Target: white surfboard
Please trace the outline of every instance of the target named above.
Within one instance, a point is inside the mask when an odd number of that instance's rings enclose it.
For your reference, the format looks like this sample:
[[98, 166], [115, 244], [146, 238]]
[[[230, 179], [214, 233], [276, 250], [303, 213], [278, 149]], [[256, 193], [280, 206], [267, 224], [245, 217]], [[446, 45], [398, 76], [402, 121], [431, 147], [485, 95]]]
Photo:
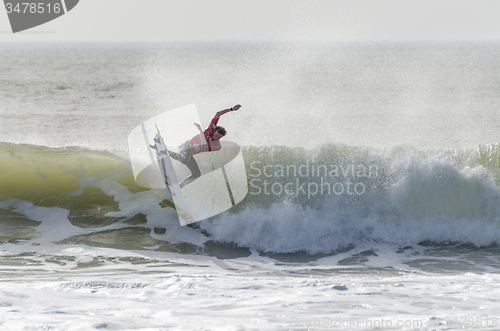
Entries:
[[167, 148], [163, 138], [158, 132], [154, 139], [155, 145], [151, 145], [152, 148], [156, 150], [156, 154], [161, 174], [168, 189], [173, 199], [174, 204], [176, 205], [176, 209], [180, 209], [185, 211], [186, 209], [179, 183], [174, 167]]

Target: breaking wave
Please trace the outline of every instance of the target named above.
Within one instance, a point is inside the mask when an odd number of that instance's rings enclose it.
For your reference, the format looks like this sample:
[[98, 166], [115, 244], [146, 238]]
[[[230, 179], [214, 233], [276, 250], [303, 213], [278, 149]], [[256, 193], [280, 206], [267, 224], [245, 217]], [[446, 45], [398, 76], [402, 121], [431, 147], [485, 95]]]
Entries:
[[388, 243], [404, 246], [424, 242], [460, 242], [482, 246], [500, 243], [500, 148], [498, 144], [482, 145], [460, 150], [421, 151], [409, 146], [401, 146], [388, 150], [329, 144], [310, 150], [279, 146], [243, 148], [249, 192], [245, 200], [227, 212], [198, 223], [193, 227], [180, 227], [167, 191], [142, 188], [135, 183], [129, 161], [111, 153], [74, 147], [56, 148], [41, 146], [0, 143], [0, 243], [26, 241], [38, 244], [80, 244], [125, 249], [150, 249], [181, 252], [187, 254], [201, 254], [209, 250], [207, 243], [215, 243], [265, 252], [282, 253], [306, 252], [310, 254], [326, 253], [364, 243]]

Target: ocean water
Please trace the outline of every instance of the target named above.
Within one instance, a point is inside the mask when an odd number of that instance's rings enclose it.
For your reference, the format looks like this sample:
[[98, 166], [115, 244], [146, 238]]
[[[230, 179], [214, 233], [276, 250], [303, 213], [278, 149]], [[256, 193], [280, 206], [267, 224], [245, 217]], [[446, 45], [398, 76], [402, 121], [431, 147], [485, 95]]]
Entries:
[[[0, 51], [0, 327], [5, 330], [390, 330], [499, 329], [500, 227], [500, 45], [483, 43], [441, 44], [324, 44], [234, 43], [172, 44], [2, 44]], [[190, 226], [181, 228], [167, 190], [142, 188], [135, 183], [128, 155], [127, 137], [131, 130], [156, 114], [151, 103], [161, 112], [195, 102], [205, 127], [216, 111], [241, 103], [240, 111], [224, 115], [219, 122], [229, 131], [225, 138], [242, 146], [249, 192], [244, 201], [228, 211]]]

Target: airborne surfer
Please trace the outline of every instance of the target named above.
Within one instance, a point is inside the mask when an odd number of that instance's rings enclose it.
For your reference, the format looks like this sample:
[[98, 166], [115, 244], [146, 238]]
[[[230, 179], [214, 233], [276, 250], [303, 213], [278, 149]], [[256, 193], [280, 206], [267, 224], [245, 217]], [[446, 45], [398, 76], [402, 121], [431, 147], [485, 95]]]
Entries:
[[226, 135], [226, 131], [222, 126], [217, 126], [220, 116], [232, 111], [236, 111], [242, 107], [238, 104], [233, 107], [216, 112], [208, 127], [204, 131], [199, 123], [193, 123], [198, 129], [200, 133], [180, 145], [178, 154], [169, 150], [168, 152], [171, 157], [187, 166], [192, 174], [185, 178], [180, 185], [181, 188], [200, 177], [201, 176], [201, 172], [197, 163], [193, 155], [204, 152], [217, 151], [221, 149], [220, 139]]

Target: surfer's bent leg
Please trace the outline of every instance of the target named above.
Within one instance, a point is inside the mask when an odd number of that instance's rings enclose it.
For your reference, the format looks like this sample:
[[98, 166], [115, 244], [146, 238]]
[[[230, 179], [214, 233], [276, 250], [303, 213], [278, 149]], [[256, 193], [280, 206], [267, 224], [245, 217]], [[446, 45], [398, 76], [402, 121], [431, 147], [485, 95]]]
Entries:
[[192, 182], [201, 176], [201, 172], [196, 161], [194, 157], [190, 154], [187, 163], [185, 163], [191, 172], [191, 175], [190, 175], [184, 179], [182, 183], [180, 185], [181, 188], [188, 184]]
[[169, 155], [174, 159], [186, 165], [189, 159], [190, 154], [191, 155], [188, 142], [185, 142], [179, 146], [179, 153], [178, 153], [168, 150]]
[[192, 173], [190, 177], [194, 177], [196, 178], [201, 176], [201, 172], [197, 163], [195, 159], [191, 154], [189, 157], [188, 163], [186, 164], [189, 169], [190, 169], [191, 173]]
[[185, 142], [179, 146], [179, 153], [169, 151], [169, 155], [174, 159], [182, 163], [188, 167], [192, 174], [185, 178], [179, 187], [182, 187], [193, 181], [201, 176], [201, 172], [198, 165], [189, 148], [189, 143]]
[[183, 160], [184, 160], [183, 156], [179, 154], [169, 150], [168, 151], [169, 156], [178, 161], [184, 163]]

